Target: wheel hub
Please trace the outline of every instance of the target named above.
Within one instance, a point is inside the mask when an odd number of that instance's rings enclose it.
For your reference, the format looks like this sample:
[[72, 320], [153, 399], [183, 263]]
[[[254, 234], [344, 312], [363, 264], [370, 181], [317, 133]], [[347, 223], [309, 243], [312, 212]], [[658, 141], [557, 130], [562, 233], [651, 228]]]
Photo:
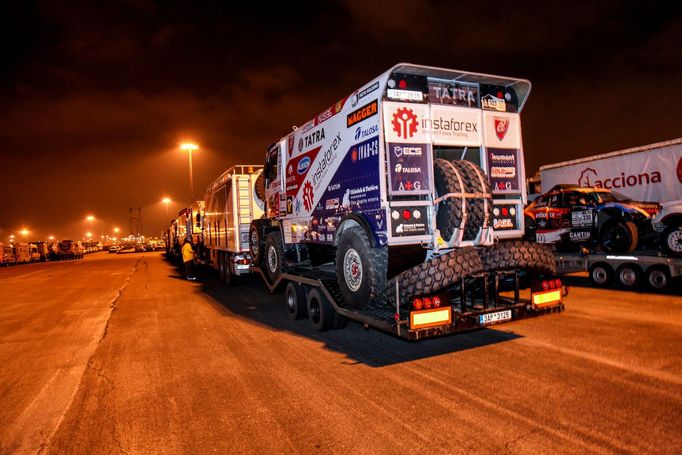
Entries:
[[268, 263], [269, 271], [273, 273], [277, 272], [278, 267], [277, 266], [278, 259], [277, 257], [277, 253], [276, 249], [272, 246], [268, 249]]
[[620, 274], [621, 282], [628, 286], [633, 286], [636, 282], [636, 274], [633, 270], [629, 269], [623, 269]]
[[682, 230], [678, 230], [674, 231], [668, 236], [667, 241], [668, 247], [673, 251], [677, 253], [682, 252]]
[[593, 277], [596, 283], [603, 284], [605, 283], [607, 279], [607, 275], [606, 271], [602, 268], [598, 268], [593, 271]]
[[358, 253], [355, 249], [351, 248], [346, 251], [344, 258], [343, 268], [344, 272], [344, 279], [349, 289], [354, 292], [358, 291], [362, 283], [363, 277], [363, 269], [361, 260]]

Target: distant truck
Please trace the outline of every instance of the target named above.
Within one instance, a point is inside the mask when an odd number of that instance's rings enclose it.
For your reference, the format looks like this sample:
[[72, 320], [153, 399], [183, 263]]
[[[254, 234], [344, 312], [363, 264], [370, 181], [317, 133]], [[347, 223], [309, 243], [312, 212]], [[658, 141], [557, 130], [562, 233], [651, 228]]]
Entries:
[[262, 217], [264, 208], [263, 195], [257, 196], [256, 182], [262, 179], [262, 166], [250, 165], [237, 165], [228, 169], [217, 179], [207, 187], [204, 198], [206, 207], [203, 223], [203, 243], [195, 244], [200, 251], [201, 259], [219, 272], [221, 280], [229, 285], [233, 283], [234, 277], [250, 272], [251, 257], [249, 251], [249, 232], [250, 224], [253, 219]]
[[682, 257], [682, 138], [559, 163], [542, 166], [540, 170], [542, 188], [546, 190], [561, 184], [570, 184], [588, 187], [592, 186], [614, 190], [637, 201], [651, 201], [661, 203], [662, 209], [652, 220], [653, 227], [659, 234], [659, 243], [666, 254], [673, 257]]
[[61, 260], [65, 260], [82, 259], [84, 254], [84, 250], [81, 242], [72, 240], [63, 240], [58, 243], [57, 257]]
[[15, 260], [16, 263], [27, 263], [32, 262], [32, 257], [31, 244], [24, 242], [19, 242], [14, 244], [14, 248]]
[[[194, 245], [200, 245], [203, 241], [203, 219], [205, 207], [204, 201], [195, 201], [190, 206], [179, 211], [178, 217], [171, 222], [167, 235], [168, 241], [166, 245], [166, 252], [172, 257], [179, 258], [181, 255], [181, 250], [185, 239], [191, 239]], [[199, 250], [197, 254], [203, 254]]]
[[[551, 277], [557, 271], [553, 255], [546, 246], [520, 240], [524, 233], [525, 173], [520, 114], [532, 86], [528, 80], [401, 63], [373, 79], [270, 146], [266, 152], [263, 185], [265, 216], [252, 222], [250, 230], [250, 250], [255, 269], [261, 273], [269, 290], [286, 285], [285, 299], [291, 320], [308, 316], [317, 330], [339, 329], [348, 318], [411, 340], [457, 332], [563, 309], [560, 280]], [[519, 288], [531, 282], [530, 299], [520, 298]], [[514, 291], [511, 297], [500, 293], [505, 287]]]

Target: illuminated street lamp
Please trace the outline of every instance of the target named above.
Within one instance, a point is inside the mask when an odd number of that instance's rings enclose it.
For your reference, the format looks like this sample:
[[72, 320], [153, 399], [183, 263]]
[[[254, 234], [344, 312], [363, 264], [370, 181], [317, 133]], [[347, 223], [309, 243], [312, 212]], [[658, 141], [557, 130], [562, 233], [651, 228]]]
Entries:
[[54, 236], [51, 235], [47, 238], [51, 241], [55, 240], [54, 239]]
[[190, 202], [194, 202], [193, 189], [193, 185], [192, 162], [192, 152], [200, 148], [198, 145], [191, 143], [184, 143], [180, 145], [180, 149], [188, 152], [189, 158], [189, 168], [190, 190]]
[[167, 197], [165, 197], [162, 199], [162, 203], [164, 203], [165, 207], [165, 215], [166, 221], [168, 218], [168, 206], [171, 201], [171, 199]]
[[90, 239], [92, 238], [92, 234], [91, 232], [87, 232], [86, 235], [86, 237]]
[[23, 228], [20, 232], [24, 238], [25, 242], [27, 239], [27, 237], [29, 233], [29, 230], [25, 228]]
[[9, 236], [10, 242], [11, 243], [13, 243], [15, 239], [15, 235], [13, 234]]

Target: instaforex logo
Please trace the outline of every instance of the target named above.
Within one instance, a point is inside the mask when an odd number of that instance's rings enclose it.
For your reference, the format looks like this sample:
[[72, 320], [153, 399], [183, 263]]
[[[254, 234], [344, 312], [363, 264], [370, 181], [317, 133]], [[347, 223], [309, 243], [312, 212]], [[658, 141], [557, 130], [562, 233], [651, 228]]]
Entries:
[[[662, 179], [660, 171], [645, 172], [634, 174], [628, 174], [621, 172], [619, 176], [614, 176], [608, 175], [603, 177], [598, 175], [597, 171], [592, 168], [585, 168], [581, 173], [578, 182], [578, 186], [589, 187], [596, 187], [608, 189], [626, 188], [636, 186], [642, 186], [652, 184], [660, 183]], [[680, 167], [678, 164], [678, 178], [680, 175]]]

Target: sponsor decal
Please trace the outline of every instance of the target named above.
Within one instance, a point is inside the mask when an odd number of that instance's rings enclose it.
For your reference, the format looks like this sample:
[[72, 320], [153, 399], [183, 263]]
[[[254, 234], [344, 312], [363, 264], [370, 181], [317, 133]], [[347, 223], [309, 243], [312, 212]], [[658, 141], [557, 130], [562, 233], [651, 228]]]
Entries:
[[347, 127], [350, 127], [367, 119], [372, 117], [378, 113], [378, 101], [375, 100], [363, 106], [352, 112], [347, 115]]
[[584, 231], [572, 232], [572, 230], [569, 234], [569, 237], [571, 241], [579, 241], [586, 240], [590, 239], [591, 235], [592, 234], [588, 231]]
[[413, 137], [417, 131], [419, 123], [412, 109], [404, 107], [398, 109], [393, 115], [392, 121], [393, 131], [397, 134], [399, 138], [407, 139]]
[[431, 157], [430, 146], [427, 144], [417, 144], [411, 145], [389, 143], [388, 146], [390, 192], [397, 195], [399, 194], [410, 195], [427, 193], [430, 189], [429, 173], [428, 170], [431, 166]]
[[[577, 185], [587, 187], [592, 186], [601, 188], [612, 189], [623, 188], [661, 183], [662, 179], [661, 174], [658, 170], [650, 172], [644, 172], [636, 174], [626, 175], [625, 172], [621, 172], [620, 176], [608, 176], [600, 177], [595, 169], [587, 167], [580, 174]], [[681, 170], [678, 164], [678, 178]]]
[[428, 222], [427, 209], [424, 207], [394, 207], [390, 209], [391, 217], [391, 232], [394, 237], [419, 236], [428, 234]]
[[317, 188], [319, 183], [324, 177], [328, 171], [330, 163], [335, 160], [336, 156], [336, 152], [338, 148], [342, 141], [340, 132], [338, 133], [327, 150], [323, 153], [322, 158], [319, 163], [314, 173], [313, 178], [313, 183]]
[[512, 230], [517, 229], [516, 225], [517, 221], [516, 217], [517, 211], [516, 206], [510, 205], [503, 205], [499, 206], [495, 206], [493, 209], [493, 220], [492, 224], [494, 230]]
[[324, 128], [320, 129], [305, 136], [302, 136], [299, 140], [298, 146], [299, 152], [303, 150], [303, 148], [308, 148], [313, 145], [325, 138], [325, 132]]
[[361, 160], [367, 159], [378, 155], [379, 151], [379, 145], [378, 138], [374, 138], [372, 139], [352, 146], [350, 152], [351, 156], [351, 160], [354, 164]]
[[572, 226], [577, 227], [592, 227], [594, 218], [593, 210], [585, 210], [583, 211], [573, 211], [571, 214], [571, 222]]
[[487, 148], [488, 160], [488, 172], [493, 193], [515, 192], [519, 190], [518, 157], [518, 150], [509, 149]]
[[327, 190], [331, 192], [332, 191], [337, 191], [339, 190], [341, 186], [340, 183], [333, 183], [328, 186]]
[[301, 175], [306, 173], [311, 163], [311, 160], [309, 156], [304, 156], [299, 162], [297, 168], [297, 172], [300, 176]]
[[371, 85], [355, 93], [351, 98], [351, 104], [354, 109], [359, 101], [371, 93], [375, 91], [379, 88], [379, 82], [377, 81]]
[[313, 207], [314, 197], [313, 187], [308, 180], [305, 184], [303, 191], [303, 203], [306, 211], [310, 211]]
[[481, 118], [480, 111], [464, 108], [445, 106], [431, 106], [429, 118], [422, 118], [421, 123], [422, 129], [426, 131], [430, 131], [434, 142], [443, 145], [465, 145], [480, 146], [482, 141], [481, 136]]
[[354, 138], [357, 140], [371, 136], [378, 132], [378, 125], [374, 125], [370, 127], [363, 130], [360, 126], [356, 129]]
[[340, 203], [339, 198], [334, 198], [326, 200], [325, 205], [325, 209], [328, 210], [335, 210], [339, 207]]
[[502, 97], [502, 93], [498, 93], [499, 97], [489, 94], [484, 95], [481, 100], [481, 108], [488, 110], [493, 110], [501, 112], [506, 112], [506, 105], [505, 101]]
[[286, 202], [287, 202], [286, 206], [286, 210], [287, 214], [292, 214], [293, 212], [293, 196], [287, 196]]
[[472, 107], [477, 107], [479, 94], [478, 86], [458, 83], [445, 83], [430, 81], [428, 82], [429, 98], [429, 102], [433, 104], [439, 104]]
[[501, 141], [503, 140], [507, 132], [509, 125], [509, 118], [504, 118], [494, 117], [494, 121], [495, 131], [497, 138]]
[[288, 146], [287, 148], [289, 156], [291, 157], [294, 147], [294, 133], [291, 133], [288, 137]]
[[424, 97], [423, 93], [419, 91], [415, 91], [398, 89], [387, 89], [387, 96], [389, 99], [405, 101], [412, 101], [419, 102], [423, 101]]

